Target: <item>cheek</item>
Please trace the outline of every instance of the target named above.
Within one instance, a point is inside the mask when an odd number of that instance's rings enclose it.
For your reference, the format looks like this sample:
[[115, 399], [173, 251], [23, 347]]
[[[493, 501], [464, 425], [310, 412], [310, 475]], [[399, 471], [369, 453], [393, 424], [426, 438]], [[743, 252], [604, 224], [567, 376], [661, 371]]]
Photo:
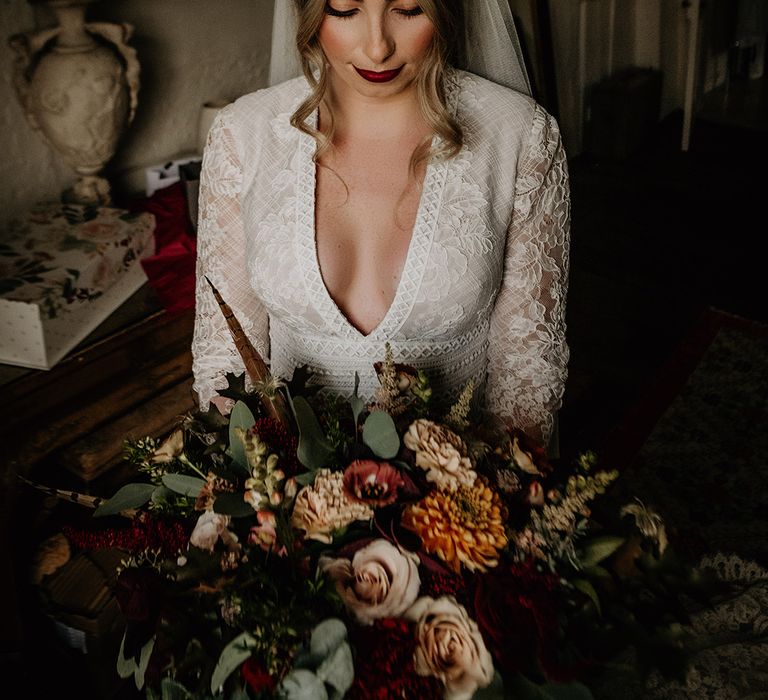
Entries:
[[430, 22], [423, 22], [420, 27], [413, 29], [408, 41], [409, 51], [413, 56], [423, 56], [427, 54], [432, 44], [435, 33], [434, 25]]
[[346, 32], [339, 28], [340, 21], [332, 22], [324, 20], [320, 27], [318, 34], [318, 39], [322, 49], [329, 61], [343, 57], [349, 50], [349, 38]]

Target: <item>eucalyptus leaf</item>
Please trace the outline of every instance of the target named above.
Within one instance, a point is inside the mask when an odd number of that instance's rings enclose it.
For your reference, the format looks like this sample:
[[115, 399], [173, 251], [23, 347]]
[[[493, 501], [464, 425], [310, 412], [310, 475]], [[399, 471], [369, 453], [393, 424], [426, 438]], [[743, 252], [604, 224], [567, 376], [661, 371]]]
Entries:
[[217, 495], [213, 505], [214, 512], [224, 515], [228, 515], [234, 517], [243, 517], [254, 516], [255, 512], [252, 506], [244, 500], [242, 493], [236, 492], [232, 493], [226, 492]]
[[580, 563], [583, 568], [594, 566], [607, 558], [612, 554], [625, 542], [625, 538], [614, 536], [601, 536], [587, 542], [583, 547], [578, 558]]
[[136, 660], [132, 657], [125, 657], [124, 646], [125, 644], [126, 634], [124, 631], [117, 657], [116, 669], [120, 678], [126, 679], [134, 674], [137, 668]]
[[312, 631], [310, 641], [310, 651], [313, 657], [320, 659], [324, 659], [328, 657], [342, 644], [347, 641], [347, 629], [343, 622], [337, 618], [329, 618], [319, 623]]
[[375, 411], [366, 418], [363, 427], [363, 441], [373, 452], [377, 456], [383, 459], [389, 459], [394, 457], [398, 454], [400, 447], [400, 440], [392, 417], [384, 411]]
[[592, 584], [586, 579], [575, 579], [573, 582], [574, 587], [589, 597], [597, 610], [598, 614], [602, 614], [599, 598], [597, 592]]
[[211, 678], [211, 692], [215, 695], [223, 685], [227, 678], [243, 663], [251, 656], [251, 650], [256, 644], [255, 638], [247, 632], [244, 632], [234, 639], [223, 649]]
[[315, 414], [308, 402], [301, 396], [293, 398], [293, 406], [299, 431], [299, 439], [297, 451], [297, 457], [302, 464], [311, 470], [315, 470], [327, 465], [334, 452], [333, 448], [323, 432]]
[[351, 648], [345, 640], [336, 647], [334, 651], [319, 665], [316, 674], [325, 684], [331, 688], [330, 696], [331, 700], [341, 700], [354, 681], [354, 666]]
[[277, 688], [277, 697], [283, 700], [328, 700], [328, 695], [325, 684], [311, 671], [307, 669], [294, 669], [288, 673]]
[[173, 473], [163, 474], [162, 481], [163, 485], [172, 491], [187, 497], [196, 498], [207, 483], [198, 477], [194, 477], [187, 475]]
[[152, 484], [140, 483], [130, 483], [119, 489], [114, 495], [101, 505], [94, 512], [94, 517], [114, 515], [124, 511], [139, 508], [147, 503], [151, 498], [156, 487]]
[[137, 690], [141, 690], [144, 686], [145, 682], [145, 674], [154, 648], [155, 640], [154, 635], [141, 649], [139, 657], [139, 662], [134, 673], [134, 679]]
[[236, 429], [240, 428], [245, 431], [250, 430], [255, 424], [255, 419], [251, 411], [243, 401], [237, 401], [231, 411], [229, 425], [229, 453], [232, 458], [234, 463], [250, 474], [244, 444], [241, 438], [237, 436]]

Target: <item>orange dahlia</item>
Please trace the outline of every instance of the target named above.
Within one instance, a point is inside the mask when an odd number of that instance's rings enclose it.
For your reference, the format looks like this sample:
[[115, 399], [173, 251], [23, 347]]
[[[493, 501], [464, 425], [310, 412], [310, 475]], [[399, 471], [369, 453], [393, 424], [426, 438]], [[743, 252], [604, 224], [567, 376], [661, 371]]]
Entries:
[[434, 491], [419, 502], [408, 507], [404, 512], [403, 525], [414, 532], [421, 538], [425, 551], [435, 554], [458, 573], [462, 565], [472, 571], [484, 571], [497, 565], [500, 552], [508, 543], [504, 527], [507, 513], [497, 493], [490, 488], [485, 478], [478, 476], [472, 486], [460, 485], [456, 492]]

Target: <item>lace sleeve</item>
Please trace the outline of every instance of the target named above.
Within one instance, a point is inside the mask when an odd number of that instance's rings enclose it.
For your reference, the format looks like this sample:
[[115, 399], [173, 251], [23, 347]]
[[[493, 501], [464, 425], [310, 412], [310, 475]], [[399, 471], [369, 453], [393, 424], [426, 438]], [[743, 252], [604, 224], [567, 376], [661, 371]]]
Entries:
[[555, 413], [560, 406], [565, 384], [569, 354], [565, 334], [565, 301], [568, 277], [570, 205], [567, 164], [557, 124], [542, 108], [537, 106], [532, 123], [528, 147], [519, 164], [513, 214], [507, 233], [503, 281], [491, 317], [486, 407], [547, 444], [552, 434]]
[[220, 309], [205, 278], [209, 278], [230, 307], [256, 349], [267, 360], [268, 340], [268, 319], [266, 311], [256, 296], [248, 280], [244, 226], [241, 213], [240, 194], [242, 183], [242, 168], [229, 118], [229, 108], [218, 113], [210, 130], [204, 154], [200, 181], [195, 325], [192, 346], [194, 385], [201, 409], [205, 410], [218, 389], [226, 387], [225, 373], [241, 374], [244, 368]]

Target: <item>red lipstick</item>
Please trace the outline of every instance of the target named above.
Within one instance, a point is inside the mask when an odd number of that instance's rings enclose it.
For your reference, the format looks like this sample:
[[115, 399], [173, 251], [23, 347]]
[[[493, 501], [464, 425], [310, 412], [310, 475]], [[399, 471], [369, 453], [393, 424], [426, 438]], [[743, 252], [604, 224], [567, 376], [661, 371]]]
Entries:
[[370, 82], [379, 83], [389, 82], [398, 76], [401, 71], [403, 66], [393, 70], [383, 71], [380, 72], [363, 70], [355, 66], [355, 69], [361, 77]]

